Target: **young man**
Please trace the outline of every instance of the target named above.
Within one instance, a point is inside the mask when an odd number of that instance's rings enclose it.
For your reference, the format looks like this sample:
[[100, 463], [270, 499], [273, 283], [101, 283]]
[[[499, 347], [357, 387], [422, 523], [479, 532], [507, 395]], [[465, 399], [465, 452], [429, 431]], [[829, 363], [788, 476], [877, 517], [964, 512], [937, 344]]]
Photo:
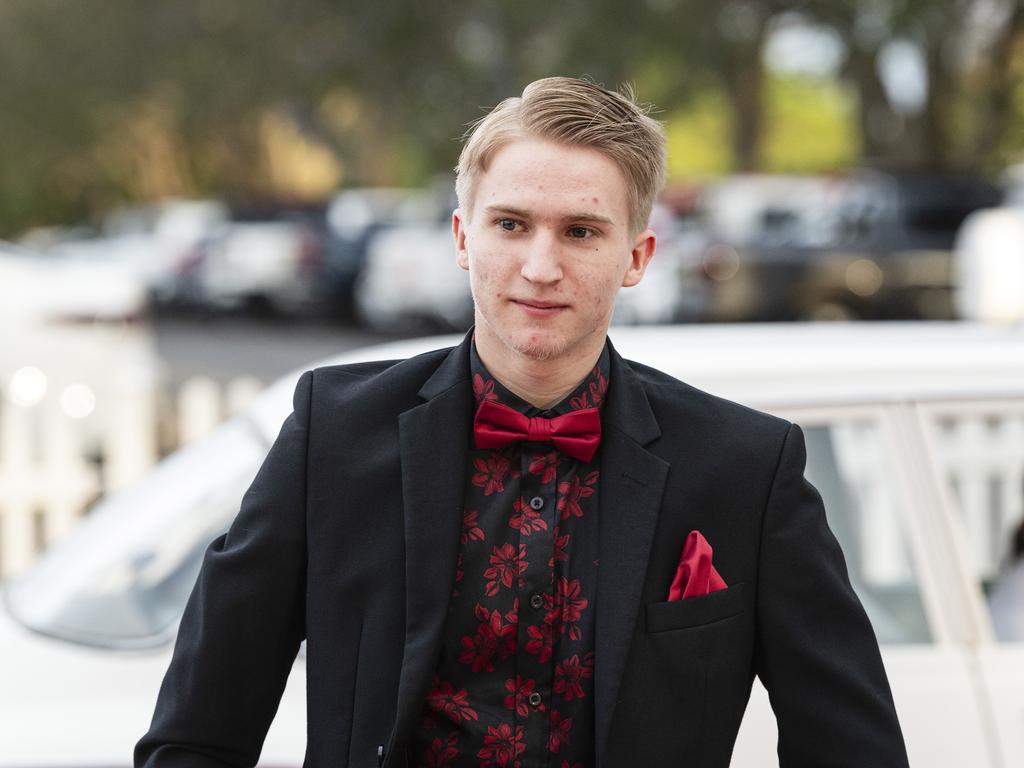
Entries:
[[782, 766], [906, 766], [904, 746], [873, 632], [848, 582], [842, 553], [827, 527], [819, 495], [803, 480], [804, 444], [799, 427], [700, 392], [655, 370], [620, 358], [606, 337], [616, 291], [638, 283], [655, 250], [656, 236], [645, 226], [665, 169], [663, 130], [628, 98], [585, 81], [550, 77], [503, 102], [475, 126], [460, 157], [453, 227], [458, 264], [469, 271], [476, 309], [476, 326], [461, 345], [406, 360], [321, 369], [303, 374], [289, 416], [228, 533], [211, 544], [186, 612], [150, 731], [136, 747], [137, 766], [254, 765], [298, 647], [307, 638], [308, 766], [727, 766], [755, 673], [768, 688], [778, 721]]

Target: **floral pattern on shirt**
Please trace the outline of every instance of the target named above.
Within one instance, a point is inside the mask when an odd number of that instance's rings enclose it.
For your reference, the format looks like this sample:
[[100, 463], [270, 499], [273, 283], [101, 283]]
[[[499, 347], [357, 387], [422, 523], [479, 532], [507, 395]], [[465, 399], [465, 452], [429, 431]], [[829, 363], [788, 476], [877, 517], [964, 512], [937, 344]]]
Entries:
[[[597, 534], [600, 450], [589, 463], [573, 459], [550, 444], [525, 441], [496, 450], [471, 448], [469, 453], [459, 555], [440, 657], [410, 745], [411, 765], [487, 768], [587, 768], [594, 764], [594, 602], [598, 573]], [[528, 416], [551, 417], [582, 408], [601, 407], [608, 392], [609, 353], [606, 349], [588, 376], [557, 405], [543, 412], [524, 402], [491, 377], [472, 348], [471, 381], [476, 405], [485, 400], [502, 403]]]

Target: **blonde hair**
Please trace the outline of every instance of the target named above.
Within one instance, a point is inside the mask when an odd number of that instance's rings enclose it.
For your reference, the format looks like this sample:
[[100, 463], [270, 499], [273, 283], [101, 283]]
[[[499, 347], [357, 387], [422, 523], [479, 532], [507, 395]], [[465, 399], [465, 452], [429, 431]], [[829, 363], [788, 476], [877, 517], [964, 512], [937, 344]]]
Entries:
[[512, 141], [527, 137], [541, 138], [568, 145], [595, 149], [616, 163], [626, 180], [628, 197], [630, 230], [637, 234], [647, 226], [654, 200], [664, 184], [666, 163], [665, 133], [661, 123], [648, 115], [648, 109], [637, 104], [630, 88], [624, 88], [625, 93], [608, 90], [588, 80], [564, 77], [551, 77], [535, 81], [526, 86], [520, 97], [507, 98], [469, 128], [456, 169], [456, 190], [460, 206], [467, 215], [472, 204], [476, 181], [498, 149]]

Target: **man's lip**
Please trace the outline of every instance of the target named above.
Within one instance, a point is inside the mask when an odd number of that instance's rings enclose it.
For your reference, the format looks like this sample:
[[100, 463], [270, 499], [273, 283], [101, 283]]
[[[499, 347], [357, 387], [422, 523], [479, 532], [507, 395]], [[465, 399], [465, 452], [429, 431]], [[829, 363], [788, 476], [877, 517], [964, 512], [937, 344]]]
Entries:
[[512, 299], [517, 303], [532, 307], [543, 309], [562, 308], [569, 306], [564, 304], [547, 302], [541, 302], [517, 299]]

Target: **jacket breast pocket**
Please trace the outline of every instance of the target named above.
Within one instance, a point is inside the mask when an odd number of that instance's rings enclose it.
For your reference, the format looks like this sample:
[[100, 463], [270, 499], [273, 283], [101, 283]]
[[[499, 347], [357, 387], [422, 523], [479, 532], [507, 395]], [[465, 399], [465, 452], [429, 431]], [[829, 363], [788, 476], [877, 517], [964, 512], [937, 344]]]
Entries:
[[704, 595], [674, 601], [650, 603], [645, 606], [646, 632], [653, 633], [696, 627], [706, 625], [732, 617], [743, 612], [743, 590], [744, 582], [740, 582], [724, 589]]

